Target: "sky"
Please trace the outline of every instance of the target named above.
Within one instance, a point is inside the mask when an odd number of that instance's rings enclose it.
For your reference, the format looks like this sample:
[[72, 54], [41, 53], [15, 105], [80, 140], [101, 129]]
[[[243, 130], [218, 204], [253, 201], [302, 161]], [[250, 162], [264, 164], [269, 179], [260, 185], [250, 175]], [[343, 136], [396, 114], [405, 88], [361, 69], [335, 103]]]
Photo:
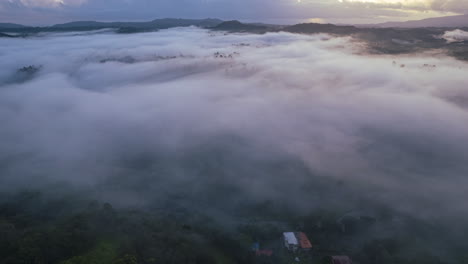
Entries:
[[30, 25], [43, 25], [80, 20], [119, 21], [139, 21], [167, 17], [190, 18], [203, 18], [238, 19], [244, 21], [249, 21], [284, 24], [303, 22], [354, 23], [374, 23], [390, 21], [403, 21], [468, 13], [468, 1], [464, 0], [0, 0], [0, 22], [20, 23]]

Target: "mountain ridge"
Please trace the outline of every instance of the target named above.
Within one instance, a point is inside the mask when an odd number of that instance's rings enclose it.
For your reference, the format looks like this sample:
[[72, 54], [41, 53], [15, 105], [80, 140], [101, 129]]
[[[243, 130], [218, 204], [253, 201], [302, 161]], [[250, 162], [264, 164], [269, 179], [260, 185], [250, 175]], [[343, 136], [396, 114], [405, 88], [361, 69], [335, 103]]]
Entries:
[[23, 28], [27, 27], [27, 26], [19, 24], [11, 23], [0, 23], [0, 28], [13, 28], [11, 29], [18, 28]]
[[212, 18], [198, 19], [163, 18], [161, 18], [163, 19], [155, 19], [150, 21], [140, 22], [111, 22], [89, 21], [75, 21], [43, 27], [35, 27], [9, 23], [0, 23], [0, 32], [12, 32], [29, 33], [61, 31], [67, 31], [74, 30], [78, 31], [95, 30], [107, 28], [111, 28], [118, 29], [118, 32], [123, 33], [129, 33], [147, 31], [151, 31], [176, 27], [199, 26], [199, 27], [208, 28], [215, 27], [224, 21]]
[[223, 22], [222, 20], [209, 18], [203, 19], [191, 19], [169, 18], [164, 18], [162, 19], [155, 19], [150, 21], [140, 22], [110, 22], [88, 21], [76, 21], [60, 24], [56, 24], [51, 26], [51, 28], [64, 28], [87, 27], [107, 27], [111, 28], [126, 27], [134, 27], [138, 28], [147, 27], [165, 27], [184, 26], [188, 26], [192, 25], [197, 26], [213, 26]]
[[354, 26], [360, 27], [364, 27], [387, 28], [413, 28], [436, 27], [442, 28], [446, 27], [448, 28], [461, 27], [468, 27], [468, 14], [463, 15], [449, 16], [442, 17], [430, 18], [418, 20], [412, 20], [400, 22], [387, 22], [375, 24], [359, 24]]

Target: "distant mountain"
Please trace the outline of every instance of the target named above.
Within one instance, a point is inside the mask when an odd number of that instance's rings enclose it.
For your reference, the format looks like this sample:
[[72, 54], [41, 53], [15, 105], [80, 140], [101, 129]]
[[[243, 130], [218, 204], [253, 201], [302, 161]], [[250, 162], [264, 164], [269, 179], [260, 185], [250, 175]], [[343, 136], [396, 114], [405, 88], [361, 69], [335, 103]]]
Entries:
[[432, 18], [402, 22], [389, 22], [377, 24], [358, 25], [356, 26], [363, 27], [375, 27], [382, 28], [386, 27], [405, 28], [433, 27], [448, 27], [452, 28], [459, 27], [468, 27], [468, 15], [458, 15], [456, 16], [452, 16]]
[[203, 27], [213, 27], [223, 22], [222, 20], [216, 19], [178, 19], [167, 18], [163, 19], [157, 19], [152, 21], [146, 22], [108, 22], [86, 21], [79, 21], [55, 25], [51, 27], [55, 29], [91, 28], [95, 29], [108, 28], [126, 28], [149, 29], [162, 29], [176, 27], [196, 26]]
[[22, 33], [25, 35], [41, 32], [83, 31], [91, 30], [95, 30], [107, 28], [113, 28], [118, 30], [117, 33], [130, 33], [150, 31], [178, 27], [196, 26], [206, 28], [211, 28], [217, 26], [224, 21], [217, 19], [180, 19], [166, 18], [164, 19], [158, 19], [146, 22], [109, 22], [87, 21], [78, 21], [55, 25], [47, 27], [30, 27], [8, 23], [0, 23], [0, 32], [11, 32]]
[[101, 27], [112, 23], [101, 22], [93, 21], [75, 21], [73, 22], [65, 23], [61, 24], [57, 24], [50, 27], [55, 28], [68, 28], [87, 27]]
[[305, 23], [301, 24], [298, 24], [290, 26], [284, 27], [283, 30], [284, 31], [295, 33], [303, 33], [310, 34], [319, 33], [342, 34], [350, 34], [355, 33], [359, 31], [359, 29], [353, 26], [339, 26], [332, 24]]
[[264, 32], [268, 30], [268, 26], [264, 25], [254, 24], [245, 24], [235, 20], [232, 21], [225, 21], [214, 27], [211, 29], [218, 30], [228, 31], [235, 32]]
[[219, 19], [203, 19], [199, 20], [195, 19], [178, 19], [166, 18], [164, 19], [157, 19], [150, 22], [154, 25], [157, 25], [161, 27], [167, 27], [186, 26], [190, 26], [209, 27], [213, 27], [218, 25], [222, 23], [223, 21]]
[[10, 23], [0, 23], [0, 28], [5, 28], [14, 29], [21, 28], [25, 28], [26, 26], [18, 24]]

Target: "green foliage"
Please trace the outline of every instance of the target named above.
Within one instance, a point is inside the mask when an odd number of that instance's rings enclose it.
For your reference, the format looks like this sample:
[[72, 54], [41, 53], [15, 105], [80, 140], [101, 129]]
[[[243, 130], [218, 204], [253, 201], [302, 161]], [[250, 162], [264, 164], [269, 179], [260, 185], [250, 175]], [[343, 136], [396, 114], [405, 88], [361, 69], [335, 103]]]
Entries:
[[[133, 255], [128, 255], [128, 254], [114, 261], [113, 264], [137, 264], [137, 258]], [[156, 263], [156, 261], [155, 259], [151, 259], [146, 262], [150, 263]]]
[[[379, 263], [418, 264], [465, 263], [467, 248], [464, 241], [455, 240], [446, 242], [450, 247], [443, 250], [439, 247], [445, 243], [437, 243], [450, 232], [437, 229], [436, 225], [410, 218], [400, 218], [397, 223], [404, 223], [403, 227], [393, 228], [392, 234], [382, 235], [376, 229], [380, 223], [391, 224], [395, 222], [388, 210], [373, 217], [355, 217], [344, 221], [343, 213], [329, 210], [318, 210], [303, 216], [290, 216], [291, 212], [268, 203], [261, 203], [250, 207], [244, 207], [242, 213], [247, 221], [241, 221], [230, 228], [210, 218], [173, 206], [160, 210], [151, 210], [136, 209], [128, 210], [118, 209], [107, 203], [101, 204], [95, 201], [78, 201], [72, 198], [47, 199], [37, 192], [25, 192], [0, 201], [0, 264], [160, 264], [165, 263], [178, 264], [291, 263], [295, 262], [295, 256], [299, 256], [302, 263], [319, 263], [326, 255], [350, 255], [356, 262], [364, 264]], [[283, 249], [281, 242], [281, 232], [294, 229], [299, 228], [309, 236], [314, 247], [312, 252], [292, 254]], [[275, 253], [270, 257], [256, 257], [251, 248], [253, 242], [260, 242], [261, 249], [271, 249]], [[438, 249], [448, 255], [453, 256], [453, 260], [440, 257]], [[434, 241], [434, 245], [430, 244], [431, 238], [438, 236], [439, 240]], [[353, 227], [352, 232], [348, 232], [350, 223]]]
[[[115, 261], [117, 254], [117, 247], [113, 244], [109, 242], [100, 242], [93, 250], [81, 256], [77, 256], [65, 261], [62, 261], [61, 264], [120, 264], [131, 264], [136, 263], [136, 258], [134, 262], [118, 262], [119, 260]], [[123, 258], [124, 261], [130, 258], [125, 258]]]

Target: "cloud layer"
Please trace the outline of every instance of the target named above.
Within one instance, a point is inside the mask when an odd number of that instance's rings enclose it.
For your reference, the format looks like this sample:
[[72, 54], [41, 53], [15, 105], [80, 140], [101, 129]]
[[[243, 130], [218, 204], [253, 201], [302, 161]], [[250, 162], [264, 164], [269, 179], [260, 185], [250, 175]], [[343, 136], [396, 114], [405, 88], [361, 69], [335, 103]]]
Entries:
[[339, 0], [339, 2], [344, 4], [351, 5], [363, 5], [368, 7], [383, 8], [405, 9], [422, 10], [426, 10], [445, 11], [463, 13], [468, 11], [468, 2], [461, 0]]
[[21, 6], [27, 8], [35, 7], [54, 8], [68, 6], [77, 6], [87, 2], [89, 0], [6, 0], [6, 1], [5, 5], [16, 6]]
[[53, 182], [102, 187], [100, 193], [112, 193], [114, 187], [125, 202], [148, 200], [148, 193], [185, 192], [200, 198], [211, 190], [232, 190], [223, 199], [237, 200], [246, 197], [257, 200], [283, 201], [292, 207], [311, 208], [321, 203], [334, 203], [353, 207], [352, 201], [376, 201], [406, 212], [417, 212], [421, 216], [468, 216], [468, 207], [459, 201], [467, 200], [468, 144], [468, 121], [467, 64], [447, 57], [430, 54], [408, 57], [371, 57], [363, 54], [363, 47], [347, 38], [335, 38], [325, 35], [308, 36], [285, 33], [270, 33], [263, 35], [223, 34], [192, 28], [120, 36], [110, 31], [51, 34], [25, 39], [1, 39], [0, 68], [0, 185], [6, 188], [39, 186]]
[[135, 0], [131, 1], [125, 0], [6, 0], [0, 2], [0, 22], [16, 22], [34, 25], [59, 23], [75, 20], [120, 20], [147, 20], [165, 17], [199, 18], [214, 17], [222, 19], [241, 19], [250, 21], [283, 24], [299, 23], [313, 19], [334, 23], [372, 23], [416, 19], [463, 13], [468, 13], [468, 3], [463, 0], [326, 0], [277, 0], [273, 1], [263, 0], [242, 0], [238, 1], [224, 0]]
[[449, 42], [459, 42], [468, 41], [468, 32], [458, 29], [451, 31], [444, 32], [443, 38], [447, 40]]

